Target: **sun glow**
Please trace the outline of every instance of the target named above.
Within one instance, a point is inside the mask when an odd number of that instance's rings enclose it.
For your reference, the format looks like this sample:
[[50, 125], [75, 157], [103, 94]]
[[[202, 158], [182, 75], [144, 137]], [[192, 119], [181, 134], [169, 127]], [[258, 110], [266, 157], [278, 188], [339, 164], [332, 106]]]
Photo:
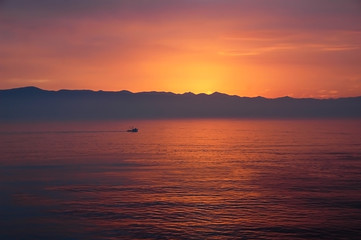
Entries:
[[221, 87], [222, 80], [224, 80], [226, 76], [225, 71], [218, 65], [210, 63], [192, 63], [183, 65], [184, 72], [179, 76], [179, 82], [184, 81], [184, 84], [177, 87], [191, 89], [195, 93], [214, 92]]
[[212, 93], [222, 88], [222, 84], [228, 77], [227, 69], [223, 65], [216, 62], [207, 61], [202, 59], [189, 61], [190, 60], [186, 57], [178, 59], [174, 59], [167, 62], [159, 61], [147, 62], [144, 67], [146, 70], [148, 77], [154, 81], [158, 79], [160, 85], [164, 85], [163, 90], [179, 93], [189, 92], [190, 91], [194, 93]]

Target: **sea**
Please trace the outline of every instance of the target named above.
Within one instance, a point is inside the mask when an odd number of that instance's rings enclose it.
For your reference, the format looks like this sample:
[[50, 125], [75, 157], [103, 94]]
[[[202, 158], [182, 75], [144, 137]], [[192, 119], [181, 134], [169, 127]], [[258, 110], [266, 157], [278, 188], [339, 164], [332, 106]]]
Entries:
[[[230, 119], [173, 119], [169, 120], [131, 120], [88, 122], [66, 122], [0, 123], [0, 239], [72, 240], [113, 239], [323, 239], [360, 239], [361, 233], [361, 119], [294, 119], [290, 120]], [[133, 125], [140, 131], [135, 133], [125, 131]]]

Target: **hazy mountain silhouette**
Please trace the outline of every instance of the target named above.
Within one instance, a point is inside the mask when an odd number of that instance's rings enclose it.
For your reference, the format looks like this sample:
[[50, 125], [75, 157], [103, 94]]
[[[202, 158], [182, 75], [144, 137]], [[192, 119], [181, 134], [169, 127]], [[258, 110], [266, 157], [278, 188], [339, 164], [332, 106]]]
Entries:
[[288, 97], [270, 99], [259, 97], [254, 98], [233, 96], [216, 92], [210, 95], [189, 93], [177, 94], [166, 92], [150, 92], [132, 93], [128, 91], [111, 92], [84, 90], [70, 90], [48, 91], [33, 87], [0, 90], [0, 121], [9, 121], [48, 120], [105, 120], [135, 118], [220, 118], [224, 117], [245, 118], [338, 118], [361, 117], [361, 97], [356, 97], [333, 99], [313, 99], [309, 98], [299, 99]]

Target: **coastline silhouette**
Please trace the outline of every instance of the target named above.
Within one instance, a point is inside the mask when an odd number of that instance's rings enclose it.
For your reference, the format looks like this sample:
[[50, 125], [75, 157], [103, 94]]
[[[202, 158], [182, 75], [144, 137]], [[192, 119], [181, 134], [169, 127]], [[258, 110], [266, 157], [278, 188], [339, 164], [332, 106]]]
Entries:
[[210, 95], [189, 93], [177, 94], [166, 92], [148, 92], [132, 93], [128, 91], [111, 92], [84, 90], [70, 90], [48, 91], [33, 87], [0, 90], [0, 121], [75, 120], [101, 120], [134, 119], [181, 118], [348, 118], [361, 117], [361, 97], [354, 97], [334, 99], [320, 99], [304, 98], [300, 99], [288, 97], [269, 99], [261, 97], [245, 97], [233, 96], [216, 92]]

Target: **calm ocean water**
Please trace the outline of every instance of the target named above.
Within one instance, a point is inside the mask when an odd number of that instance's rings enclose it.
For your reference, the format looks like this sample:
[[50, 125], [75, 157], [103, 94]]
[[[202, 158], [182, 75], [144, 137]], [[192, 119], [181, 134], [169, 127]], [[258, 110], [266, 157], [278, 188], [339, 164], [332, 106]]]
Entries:
[[[361, 232], [361, 120], [156, 120], [150, 121], [79, 123], [0, 124], [0, 239], [216, 239], [360, 239]], [[133, 124], [140, 129], [139, 133], [121, 132]]]

